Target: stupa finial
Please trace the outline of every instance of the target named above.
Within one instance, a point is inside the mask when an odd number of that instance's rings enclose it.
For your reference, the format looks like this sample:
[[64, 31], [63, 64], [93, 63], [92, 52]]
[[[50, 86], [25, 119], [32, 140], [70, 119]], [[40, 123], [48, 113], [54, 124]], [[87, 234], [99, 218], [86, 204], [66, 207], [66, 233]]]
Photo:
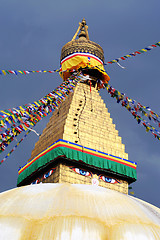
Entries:
[[79, 26], [75, 34], [72, 39], [72, 41], [75, 40], [80, 30], [79, 39], [80, 37], [84, 37], [88, 40], [89, 40], [88, 27], [86, 23], [86, 21], [84, 17], [81, 23], [79, 21]]
[[86, 21], [83, 17], [83, 21], [79, 23], [79, 26], [74, 36], [71, 41], [70, 41], [63, 46], [61, 53], [61, 70], [60, 74], [64, 81], [72, 75], [72, 71], [80, 71], [84, 68], [91, 77], [91, 75], [95, 77], [97, 78], [95, 79], [101, 79], [103, 83], [108, 83], [108, 82], [110, 78], [106, 72], [105, 72], [103, 64], [104, 64], [104, 53], [102, 47], [98, 44], [90, 40], [89, 41], [88, 28]]

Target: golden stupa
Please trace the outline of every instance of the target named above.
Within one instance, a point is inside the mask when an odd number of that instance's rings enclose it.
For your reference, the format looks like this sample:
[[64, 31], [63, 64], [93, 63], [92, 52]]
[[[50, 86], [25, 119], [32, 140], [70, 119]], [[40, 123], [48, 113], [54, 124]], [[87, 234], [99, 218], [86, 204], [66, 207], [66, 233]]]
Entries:
[[[128, 185], [136, 180], [136, 163], [129, 160], [125, 148], [105, 105], [99, 94], [98, 90], [101, 86], [97, 84], [100, 81], [105, 83], [109, 81], [109, 77], [103, 68], [104, 58], [103, 49], [97, 44], [89, 40], [88, 29], [85, 19], [83, 19], [73, 39], [62, 48], [61, 59], [61, 64], [62, 70], [61, 75], [64, 81], [75, 73], [79, 72], [85, 81], [78, 83], [74, 90], [53, 114], [50, 120], [32, 151], [31, 157], [26, 164], [19, 170], [18, 187], [14, 189], [0, 194], [0, 239], [27, 240], [27, 239], [42, 240], [86, 240], [90, 239], [95, 240], [156, 240], [160, 239], [160, 209], [150, 204], [128, 195]], [[76, 38], [80, 30], [79, 39]]]

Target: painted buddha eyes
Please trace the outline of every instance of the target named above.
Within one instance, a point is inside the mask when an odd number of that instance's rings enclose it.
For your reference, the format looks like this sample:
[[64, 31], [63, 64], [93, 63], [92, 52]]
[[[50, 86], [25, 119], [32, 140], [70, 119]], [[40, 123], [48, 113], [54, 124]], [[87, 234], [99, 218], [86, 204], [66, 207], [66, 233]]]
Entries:
[[72, 168], [72, 170], [81, 175], [86, 176], [91, 176], [91, 173], [87, 171], [77, 168]]
[[[102, 179], [104, 182], [112, 184], [120, 183], [121, 182], [116, 179], [112, 178], [111, 178], [101, 175], [99, 175], [99, 179]], [[76, 167], [71, 167], [72, 170], [79, 174], [83, 176], [92, 176], [93, 174], [91, 172], [83, 170], [84, 169], [74, 168]]]
[[118, 180], [111, 178], [103, 176], [100, 176], [100, 180], [101, 179], [105, 182], [113, 184], [118, 183], [120, 183]]

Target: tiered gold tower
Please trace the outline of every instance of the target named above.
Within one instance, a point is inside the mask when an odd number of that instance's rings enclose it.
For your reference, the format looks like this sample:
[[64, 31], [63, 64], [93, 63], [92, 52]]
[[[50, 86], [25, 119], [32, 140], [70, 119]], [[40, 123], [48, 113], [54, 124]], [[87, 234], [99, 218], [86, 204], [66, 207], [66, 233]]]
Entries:
[[[106, 107], [96, 87], [91, 86], [84, 83], [78, 83], [73, 92], [55, 111], [35, 146], [28, 164], [30, 169], [29, 163], [38, 158], [41, 159], [41, 165], [37, 163], [36, 168], [28, 173], [19, 181], [18, 186], [33, 183], [46, 182], [61, 183], [63, 182], [79, 184], [95, 184], [122, 192], [128, 194], [128, 183], [134, 182], [136, 178], [134, 173], [135, 169], [135, 163], [128, 161], [128, 155], [125, 151], [125, 147], [121, 140]], [[94, 59], [91, 64], [99, 58], [104, 63], [103, 49], [98, 45], [90, 41], [85, 21], [83, 20], [79, 28], [81, 32], [77, 41], [76, 34], [73, 39], [63, 47], [61, 57], [61, 62], [65, 63], [64, 59], [72, 60], [78, 64], [70, 67], [76, 69], [80, 68], [82, 72], [87, 73], [93, 83], [101, 76], [105, 83], [107, 74], [103, 75], [103, 70], [93, 66], [89, 69], [89, 64], [83, 59], [78, 60], [80, 56]], [[43, 157], [49, 152], [52, 147], [55, 152], [56, 145], [59, 152], [49, 157], [45, 163], [43, 163]], [[61, 151], [62, 147], [69, 148], [68, 153]], [[89, 55], [82, 56], [84, 52]], [[62, 77], [65, 81], [66, 75]], [[106, 167], [106, 161], [108, 165]]]
[[123, 158], [128, 159], [128, 155], [125, 151], [125, 147], [121, 140], [121, 137], [118, 136], [118, 132], [115, 128], [115, 123], [114, 125], [111, 117], [110, 119], [110, 114], [98, 92], [93, 86], [90, 93], [90, 88], [87, 84], [79, 83], [76, 87], [73, 94], [70, 95], [60, 107], [59, 109], [54, 112], [50, 120], [39, 139], [39, 140], [35, 145], [35, 147], [31, 155], [31, 159], [37, 155], [52, 144], [59, 139], [67, 140], [68, 141], [79, 144], [83, 146], [111, 154], [115, 156]]

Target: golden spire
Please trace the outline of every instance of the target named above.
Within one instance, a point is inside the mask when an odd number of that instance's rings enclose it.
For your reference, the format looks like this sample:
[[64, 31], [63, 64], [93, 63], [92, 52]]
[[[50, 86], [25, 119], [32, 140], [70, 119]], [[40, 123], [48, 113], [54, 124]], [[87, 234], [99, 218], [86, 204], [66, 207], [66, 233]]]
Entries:
[[[71, 75], [71, 72], [67, 69], [74, 70], [72, 69], [77, 70], [81, 68], [89, 68], [92, 70], [95, 69], [98, 75], [97, 77], [102, 80], [102, 81], [107, 83], [108, 82], [110, 78], [105, 71], [103, 66], [104, 62], [104, 53], [102, 47], [98, 44], [94, 42], [89, 39], [88, 28], [87, 23], [86, 25], [86, 20], [83, 18], [82, 22], [80, 23], [78, 28], [74, 36], [71, 41], [70, 41], [63, 46], [61, 53], [61, 59], [60, 57], [62, 73], [61, 71], [60, 74], [64, 81], [65, 80]], [[79, 36], [79, 38], [76, 37]], [[91, 75], [91, 70], [90, 72]]]
[[86, 23], [86, 21], [84, 17], [81, 23], [79, 21], [79, 26], [75, 34], [72, 39], [72, 41], [75, 40], [79, 32], [80, 31], [81, 31], [79, 35], [79, 39], [80, 37], [84, 37], [88, 40], [89, 40], [88, 27]]

